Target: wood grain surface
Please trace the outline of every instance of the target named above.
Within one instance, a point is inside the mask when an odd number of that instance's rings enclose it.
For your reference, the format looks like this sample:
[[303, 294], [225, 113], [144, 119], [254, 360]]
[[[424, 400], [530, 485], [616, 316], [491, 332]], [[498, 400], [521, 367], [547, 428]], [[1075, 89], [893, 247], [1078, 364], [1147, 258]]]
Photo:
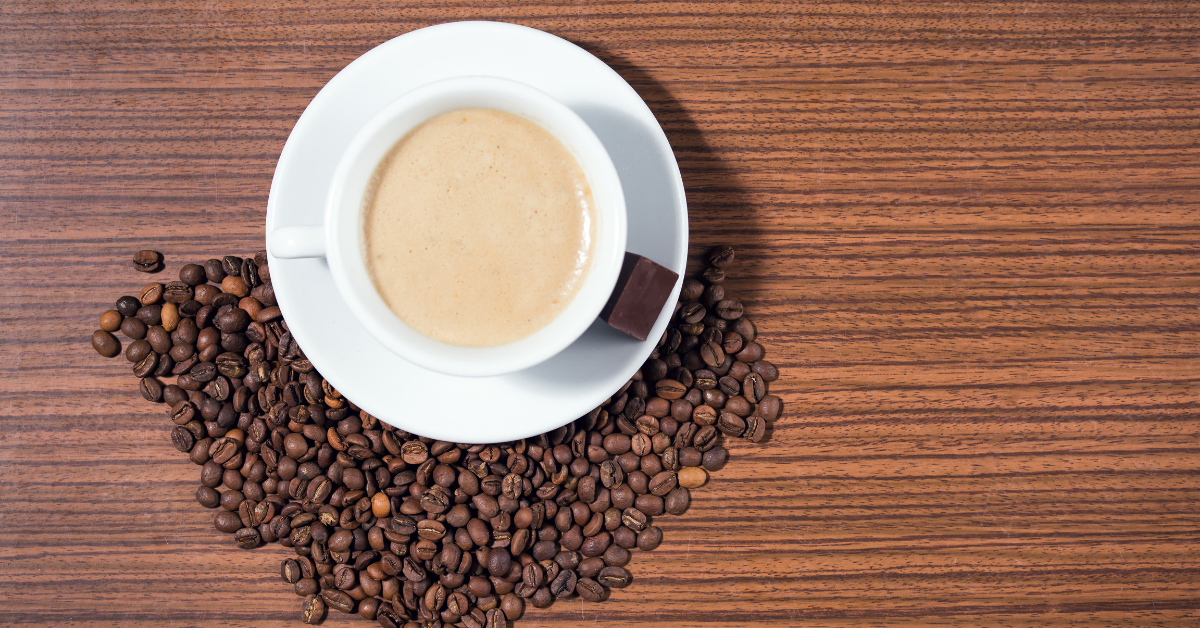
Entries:
[[[125, 361], [101, 359], [87, 343], [100, 311], [145, 283], [128, 262], [138, 248], [163, 250], [172, 275], [183, 263], [262, 248], [265, 205], [274, 163], [294, 122], [323, 84], [351, 60], [387, 39], [422, 26], [465, 19], [503, 20], [540, 28], [579, 44], [613, 66], [648, 101], [675, 148], [687, 189], [695, 254], [717, 242], [740, 248], [729, 289], [742, 297], [782, 375], [772, 388], [785, 399], [785, 415], [766, 444], [734, 444], [731, 463], [695, 494], [687, 515], [663, 520], [666, 542], [633, 561], [634, 584], [600, 606], [575, 601], [528, 613], [521, 626], [1019, 626], [1200, 625], [1200, 371], [1200, 67], [1200, 4], [1185, 2], [538, 2], [516, 6], [502, 2], [4, 2], [0, 7], [0, 598], [0, 624], [8, 626], [298, 626], [300, 602], [278, 576], [283, 547], [240, 552], [193, 500], [199, 471], [170, 445], [162, 409], [140, 400]], [[371, 625], [338, 615], [327, 626]]]

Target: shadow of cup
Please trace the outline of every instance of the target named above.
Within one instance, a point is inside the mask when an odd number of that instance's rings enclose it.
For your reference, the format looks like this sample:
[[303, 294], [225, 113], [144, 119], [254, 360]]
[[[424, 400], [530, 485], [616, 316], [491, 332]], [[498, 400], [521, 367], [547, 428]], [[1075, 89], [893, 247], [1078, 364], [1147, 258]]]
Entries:
[[[692, 116], [667, 87], [646, 71], [594, 42], [572, 42], [604, 61], [632, 86], [654, 114], [671, 144], [683, 178], [689, 213], [689, 272], [699, 271], [704, 254], [714, 246], [724, 244], [732, 245], [738, 253], [738, 261], [731, 269], [733, 287], [740, 298], [758, 292], [763, 269], [761, 265], [762, 228], [749, 194], [740, 183], [736, 174], [709, 145]], [[592, 120], [581, 112], [581, 116], [591, 124]]]

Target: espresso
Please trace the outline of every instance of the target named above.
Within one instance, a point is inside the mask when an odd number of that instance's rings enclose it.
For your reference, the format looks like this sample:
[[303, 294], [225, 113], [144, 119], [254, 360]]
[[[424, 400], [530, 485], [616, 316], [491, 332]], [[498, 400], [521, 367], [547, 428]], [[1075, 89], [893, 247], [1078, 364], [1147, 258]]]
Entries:
[[379, 294], [397, 316], [416, 331], [445, 343], [474, 347], [500, 345], [526, 337], [549, 324], [575, 297], [591, 265], [595, 223], [592, 195], [581, 168], [565, 146], [546, 130], [521, 116], [491, 109], [462, 109], [431, 118], [401, 139], [378, 166], [364, 200], [364, 238], [368, 270]]

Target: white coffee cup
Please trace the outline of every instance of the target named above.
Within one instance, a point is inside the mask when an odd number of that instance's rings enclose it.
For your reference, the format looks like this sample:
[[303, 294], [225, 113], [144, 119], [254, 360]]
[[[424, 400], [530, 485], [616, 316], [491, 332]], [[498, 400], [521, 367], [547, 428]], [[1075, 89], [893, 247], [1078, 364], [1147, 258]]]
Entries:
[[[621, 269], [626, 243], [626, 210], [621, 183], [608, 152], [589, 126], [570, 108], [541, 91], [518, 82], [491, 77], [472, 76], [446, 79], [417, 88], [387, 105], [355, 136], [337, 164], [326, 201], [323, 226], [280, 227], [267, 234], [267, 248], [275, 258], [325, 257], [338, 290], [354, 314], [375, 339], [397, 355], [426, 368], [446, 374], [465, 376], [491, 376], [522, 370], [549, 359], [576, 341], [592, 324], [611, 295]], [[364, 194], [376, 167], [398, 141], [422, 123], [438, 115], [463, 108], [497, 109], [523, 117], [541, 126], [559, 140], [575, 158], [588, 181], [593, 198], [596, 223], [591, 266], [574, 299], [547, 326], [519, 340], [493, 347], [465, 347], [440, 342], [415, 331], [394, 314], [378, 293], [369, 274], [364, 254], [363, 217]]]

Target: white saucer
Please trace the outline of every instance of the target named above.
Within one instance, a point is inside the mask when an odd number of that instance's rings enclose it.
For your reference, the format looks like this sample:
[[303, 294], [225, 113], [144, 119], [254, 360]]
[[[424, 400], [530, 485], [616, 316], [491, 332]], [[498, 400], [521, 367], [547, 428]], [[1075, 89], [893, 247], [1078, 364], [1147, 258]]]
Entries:
[[[562, 39], [528, 27], [492, 22], [459, 22], [425, 28], [399, 36], [365, 53], [332, 78], [305, 109], [285, 144], [272, 181], [265, 224], [268, 233], [280, 226], [321, 225], [328, 186], [339, 156], [362, 125], [383, 106], [405, 92], [435, 80], [462, 75], [497, 76], [529, 84], [567, 104], [590, 125], [610, 153], [624, 188], [628, 214], [628, 249], [684, 274], [689, 229], [682, 177], [665, 134], [640, 96], [614, 71], [590, 53]], [[324, 259], [270, 259], [272, 280], [290, 330], [314, 365], [338, 390], [368, 412], [396, 427], [425, 436], [456, 442], [504, 442], [552, 430], [590, 411], [617, 390], [644, 362], [668, 324], [670, 307], [660, 316], [648, 341], [637, 342], [597, 320], [577, 342], [545, 363], [520, 372], [495, 377], [469, 378], [444, 375], [421, 368], [390, 352], [371, 337], [342, 300]], [[669, 303], [678, 298], [678, 281]]]

